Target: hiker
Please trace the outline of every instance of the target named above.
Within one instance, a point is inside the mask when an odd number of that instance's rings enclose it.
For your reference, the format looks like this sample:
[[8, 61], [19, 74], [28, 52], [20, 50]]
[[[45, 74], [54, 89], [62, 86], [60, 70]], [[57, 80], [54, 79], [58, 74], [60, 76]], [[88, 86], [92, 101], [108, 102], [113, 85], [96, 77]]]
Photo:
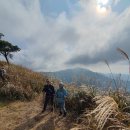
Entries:
[[63, 113], [63, 117], [65, 117], [67, 113], [66, 111], [65, 104], [65, 99], [67, 95], [67, 92], [65, 88], [64, 89], [64, 85], [61, 81], [59, 84], [59, 88], [56, 92], [56, 100], [59, 110], [59, 115], [60, 117]]
[[4, 83], [5, 79], [6, 81], [6, 71], [3, 66], [1, 69], [0, 67], [0, 77]]
[[51, 111], [53, 111], [53, 108], [54, 100], [55, 91], [54, 87], [48, 79], [46, 81], [46, 85], [44, 87], [42, 91], [44, 91], [42, 92], [46, 94], [45, 95], [44, 106], [42, 112], [42, 113], [45, 112], [46, 109], [49, 102], [51, 103], [51, 108], [52, 106]]

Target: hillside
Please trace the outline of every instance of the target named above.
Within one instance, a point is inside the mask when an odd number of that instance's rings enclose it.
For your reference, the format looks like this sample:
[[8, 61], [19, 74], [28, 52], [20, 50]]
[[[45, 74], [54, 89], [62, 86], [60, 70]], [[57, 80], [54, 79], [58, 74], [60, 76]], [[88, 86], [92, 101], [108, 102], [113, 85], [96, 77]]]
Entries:
[[5, 98], [9, 100], [29, 100], [33, 98], [41, 92], [45, 79], [45, 76], [42, 75], [26, 68], [24, 67], [12, 64], [11, 63], [8, 67], [7, 64], [4, 62], [0, 61], [0, 68], [3, 67], [5, 68], [7, 72], [6, 80], [7, 81], [3, 83], [0, 78], [0, 97], [5, 99]]
[[92, 85], [99, 87], [102, 87], [106, 85], [107, 87], [108, 82], [109, 82], [112, 80], [102, 74], [94, 72], [91, 71], [86, 69], [80, 68], [76, 68], [74, 69], [70, 69], [64, 70], [53, 72], [43, 72], [42, 74], [46, 75], [50, 77], [56, 78], [63, 81], [67, 83], [70, 83], [75, 82], [79, 87], [81, 84]]

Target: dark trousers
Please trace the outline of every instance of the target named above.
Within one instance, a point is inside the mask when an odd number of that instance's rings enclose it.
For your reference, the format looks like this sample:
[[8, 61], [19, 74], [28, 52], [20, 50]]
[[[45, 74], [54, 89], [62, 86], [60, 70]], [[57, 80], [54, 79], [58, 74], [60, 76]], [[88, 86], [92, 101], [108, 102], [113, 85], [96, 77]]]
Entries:
[[49, 105], [49, 102], [52, 107], [53, 109], [54, 100], [54, 96], [46, 95], [45, 97], [44, 106], [43, 110], [46, 110], [48, 103]]
[[3, 82], [4, 80], [5, 82], [5, 77], [2, 75], [0, 75], [0, 76]]

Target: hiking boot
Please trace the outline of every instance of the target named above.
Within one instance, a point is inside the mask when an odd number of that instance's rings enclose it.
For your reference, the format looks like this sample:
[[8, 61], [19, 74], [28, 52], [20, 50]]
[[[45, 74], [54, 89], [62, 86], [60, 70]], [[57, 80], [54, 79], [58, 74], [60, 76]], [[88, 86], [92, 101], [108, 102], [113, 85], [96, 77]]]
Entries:
[[64, 111], [63, 117], [66, 117], [67, 113], [65, 112]]
[[62, 114], [62, 112], [60, 110], [59, 116], [63, 115]]
[[53, 110], [55, 109], [51, 108], [51, 112], [53, 112]]

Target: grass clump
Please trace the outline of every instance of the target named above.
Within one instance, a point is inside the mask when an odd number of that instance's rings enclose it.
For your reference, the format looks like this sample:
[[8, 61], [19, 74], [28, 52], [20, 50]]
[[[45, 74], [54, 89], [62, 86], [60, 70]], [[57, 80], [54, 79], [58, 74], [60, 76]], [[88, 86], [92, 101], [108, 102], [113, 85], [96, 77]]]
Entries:
[[73, 88], [69, 87], [68, 90], [68, 95], [66, 99], [66, 107], [69, 112], [73, 115], [77, 117], [82, 114], [83, 114], [83, 113], [87, 107], [89, 110], [89, 108], [93, 108], [95, 104], [94, 100], [93, 102], [93, 97], [89, 94], [79, 88]]
[[120, 110], [123, 111], [124, 108], [130, 105], [130, 101], [128, 101], [127, 96], [123, 93], [119, 92], [119, 90], [115, 91], [111, 91], [109, 94], [109, 96], [113, 98], [117, 103]]
[[84, 130], [129, 130], [130, 124], [130, 115], [128, 113], [120, 111], [119, 105], [112, 97], [108, 96], [96, 96], [94, 99], [96, 103], [96, 108], [90, 111], [86, 110], [82, 116], [81, 119], [82, 120], [78, 126], [77, 124], [77, 129]]

